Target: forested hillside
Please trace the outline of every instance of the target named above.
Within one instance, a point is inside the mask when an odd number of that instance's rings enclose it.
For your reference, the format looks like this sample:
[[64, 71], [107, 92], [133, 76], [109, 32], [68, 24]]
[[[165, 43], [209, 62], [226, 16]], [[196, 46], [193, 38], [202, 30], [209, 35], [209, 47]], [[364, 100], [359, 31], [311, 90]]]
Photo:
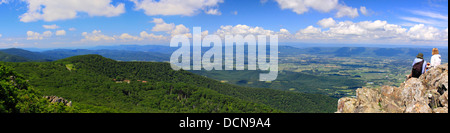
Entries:
[[187, 71], [173, 71], [168, 63], [144, 62], [120, 62], [97, 55], [82, 55], [52, 62], [0, 63], [0, 64], [12, 67], [29, 79], [30, 85], [34, 86], [45, 95], [57, 95], [73, 101], [75, 106], [79, 107], [80, 112], [281, 112], [333, 112], [336, 108], [336, 99], [321, 95], [290, 92], [276, 90], [263, 88], [251, 88], [222, 83], [215, 80], [196, 75]]
[[30, 61], [30, 60], [23, 57], [18, 56], [5, 53], [4, 52], [0, 52], [0, 61], [11, 62], [25, 62]]
[[42, 54], [38, 52], [32, 52], [27, 50], [16, 48], [10, 48], [8, 49], [1, 49], [0, 52], [3, 52], [12, 55], [18, 56], [26, 59], [30, 61], [40, 61], [38, 62], [46, 61], [50, 61], [55, 59], [55, 58]]
[[56, 102], [54, 103], [43, 97], [42, 93], [41, 93], [28, 84], [28, 80], [26, 80], [19, 74], [18, 74], [12, 69], [6, 66], [0, 64], [0, 113], [53, 113], [76, 112], [75, 107], [67, 106], [61, 103]]

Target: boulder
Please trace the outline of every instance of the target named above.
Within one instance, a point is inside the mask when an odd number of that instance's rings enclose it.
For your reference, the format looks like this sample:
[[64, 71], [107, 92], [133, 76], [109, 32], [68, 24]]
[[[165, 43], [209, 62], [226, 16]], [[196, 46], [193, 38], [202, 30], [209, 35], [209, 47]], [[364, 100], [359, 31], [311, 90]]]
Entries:
[[42, 97], [47, 99], [52, 103], [62, 103], [67, 106], [72, 106], [72, 102], [71, 101], [67, 101], [67, 100], [61, 97], [55, 96], [44, 96]]
[[338, 107], [338, 111], [335, 113], [354, 113], [355, 111], [355, 109], [357, 105], [357, 100], [353, 98], [346, 98], [348, 97], [339, 99], [338, 104], [339, 102]]
[[433, 113], [448, 113], [448, 108], [442, 107], [437, 108], [433, 109]]
[[440, 96], [439, 99], [440, 104], [444, 107], [448, 108], [448, 91], [446, 91], [443, 93], [444, 94]]
[[357, 100], [358, 105], [355, 110], [356, 112], [367, 113], [377, 112], [381, 112], [381, 108], [379, 104], [380, 98], [380, 94], [375, 90], [367, 88], [363, 88], [356, 90], [356, 94]]

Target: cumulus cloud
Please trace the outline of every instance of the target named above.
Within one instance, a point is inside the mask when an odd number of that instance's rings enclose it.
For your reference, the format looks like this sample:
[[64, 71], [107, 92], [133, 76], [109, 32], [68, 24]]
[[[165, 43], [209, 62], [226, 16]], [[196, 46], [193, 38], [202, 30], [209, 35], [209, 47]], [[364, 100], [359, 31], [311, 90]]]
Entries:
[[[145, 31], [140, 32], [140, 34], [138, 35], [132, 35], [127, 33], [123, 33], [119, 35], [115, 35], [111, 36], [105, 35], [99, 30], [95, 30], [90, 33], [86, 32], [81, 33], [83, 37], [84, 35], [84, 39], [81, 40], [81, 42], [92, 41], [90, 42], [107, 43], [115, 43], [119, 42], [124, 43], [128, 42], [135, 43], [141, 43], [144, 41], [159, 42], [168, 41], [168, 37], [161, 35], [156, 35], [152, 33], [150, 33], [150, 34]], [[149, 42], [145, 42], [146, 44]]]
[[144, 40], [167, 40], [167, 37], [166, 37], [162, 35], [156, 35], [152, 33], [150, 33], [150, 34], [145, 31], [143, 31], [140, 33], [140, 37]]
[[281, 29], [278, 31], [268, 30], [261, 27], [256, 26], [256, 27], [245, 25], [240, 24], [238, 25], [232, 26], [230, 25], [222, 26], [214, 33], [212, 34], [218, 35], [222, 38], [224, 38], [226, 34], [227, 35], [240, 35], [244, 36], [251, 35], [257, 36], [258, 35], [264, 35], [268, 36], [273, 35], [278, 35], [279, 39], [283, 41], [287, 41], [292, 39], [295, 37], [286, 29]]
[[323, 12], [328, 12], [334, 9], [335, 9], [338, 4], [338, 0], [276, 0], [278, 3], [281, 9], [290, 9], [294, 12], [298, 14], [302, 14], [309, 11], [310, 8]]
[[116, 6], [111, 4], [112, 0], [94, 0], [96, 1], [88, 0], [29, 0], [24, 0], [28, 5], [28, 11], [20, 16], [20, 21], [25, 22], [32, 22], [40, 20], [49, 21], [54, 21], [61, 20], [72, 19], [77, 17], [78, 13], [86, 13], [90, 16], [103, 16], [110, 17], [117, 16], [125, 12], [125, 5], [122, 3], [117, 4]]
[[362, 6], [361, 5], [360, 9], [359, 9], [362, 14], [367, 16], [368, 14], [369, 16], [369, 12], [366, 7]]
[[92, 41], [96, 42], [101, 41], [113, 41], [117, 40], [113, 37], [102, 34], [100, 30], [95, 30], [90, 33], [84, 32], [82, 34], [85, 38], [80, 41]]
[[171, 31], [171, 35], [173, 36], [183, 34], [189, 37], [190, 39], [192, 36], [191, 32], [190, 34], [190, 29], [181, 24], [179, 25], [177, 25], [174, 30]]
[[217, 7], [219, 3], [223, 3], [223, 0], [162, 0], [158, 1], [152, 0], [129, 0], [132, 1], [135, 5], [135, 9], [138, 10], [144, 10], [145, 14], [150, 16], [159, 15], [175, 15], [190, 16], [194, 15], [200, 11], [201, 10]]
[[166, 32], [167, 34], [171, 34], [171, 36], [182, 34], [184, 34], [188, 36], [189, 37], [193, 36], [192, 35], [192, 34], [188, 32], [190, 32], [189, 28], [186, 27], [182, 24], [176, 25], [176, 27], [174, 23], [167, 24], [169, 23], [164, 22], [164, 20], [160, 18], [154, 18], [152, 22], [156, 24], [155, 25], [152, 29], [152, 31], [157, 32]]
[[403, 42], [428, 41], [432, 42], [447, 41], [448, 39], [448, 28], [444, 30], [440, 30], [434, 27], [421, 24], [415, 25], [408, 29], [395, 24], [390, 24], [386, 21], [377, 20], [375, 21], [366, 21], [354, 22], [350, 21], [336, 22], [331, 18], [327, 18], [319, 21], [318, 25], [322, 26], [322, 28], [328, 28], [328, 30], [323, 30], [319, 28], [313, 26], [309, 26], [304, 29], [301, 29], [295, 34], [295, 38], [300, 40], [304, 39], [317, 40], [315, 41], [326, 40], [337, 40], [345, 42], [357, 41], [376, 42]]
[[434, 27], [428, 26], [423, 25], [425, 24], [418, 24], [420, 25], [416, 25], [412, 27], [411, 27], [407, 34], [409, 37], [410, 38], [414, 40], [436, 40], [442, 38], [443, 36], [442, 32], [438, 29]]
[[44, 25], [42, 26], [46, 29], [56, 29], [61, 28], [55, 24], [51, 25]]
[[122, 34], [118, 37], [118, 38], [122, 40], [134, 40], [134, 41], [138, 40], [142, 40], [143, 39], [135, 36], [129, 35], [128, 33], [124, 33]]
[[64, 30], [59, 30], [55, 32], [55, 35], [58, 36], [65, 36], [66, 35], [66, 31]]
[[321, 12], [327, 13], [333, 10], [337, 10], [336, 17], [342, 17], [347, 16], [353, 18], [358, 16], [358, 10], [359, 9], [346, 6], [346, 5], [341, 4], [340, 5], [338, 0], [276, 0], [276, 1], [279, 5], [281, 9], [288, 9], [298, 14], [302, 14], [309, 11], [311, 9]]
[[251, 26], [244, 25], [238, 24], [240, 25], [233, 26], [229, 25], [225, 26], [220, 26], [220, 29], [217, 30], [215, 34], [219, 35], [223, 37], [226, 35], [237, 35], [237, 34], [245, 36], [246, 35], [252, 34], [253, 35], [270, 35], [274, 34], [274, 31], [268, 30], [263, 29], [265, 28], [259, 27], [249, 27]]
[[75, 31], [77, 29], [75, 28], [70, 28], [67, 30], [71, 31]]
[[208, 9], [210, 10], [205, 10], [206, 15], [207, 14], [214, 15], [221, 15], [221, 12], [217, 9]]
[[323, 27], [321, 28], [328, 28], [333, 26], [336, 25], [336, 22], [333, 18], [329, 17], [331, 18], [326, 18], [319, 21], [318, 22], [317, 24], [321, 26]]
[[168, 32], [166, 31], [171, 31], [175, 28], [175, 24], [173, 23], [168, 24], [164, 22], [164, 20], [160, 18], [154, 18], [152, 22], [156, 24], [155, 25], [152, 29], [152, 31], [157, 32], [164, 31]]
[[41, 40], [45, 38], [51, 37], [52, 36], [52, 32], [50, 31], [46, 31], [41, 34], [41, 33], [31, 31], [27, 31], [27, 40]]
[[322, 34], [322, 30], [319, 28], [312, 26], [308, 26], [307, 28], [299, 30], [295, 35], [295, 38], [300, 40], [305, 39], [317, 39], [321, 38]]
[[344, 17], [346, 16], [352, 18], [358, 17], [359, 16], [358, 11], [358, 9], [357, 8], [353, 8], [348, 6], [342, 5], [338, 5], [337, 8], [338, 11], [335, 16], [338, 18]]

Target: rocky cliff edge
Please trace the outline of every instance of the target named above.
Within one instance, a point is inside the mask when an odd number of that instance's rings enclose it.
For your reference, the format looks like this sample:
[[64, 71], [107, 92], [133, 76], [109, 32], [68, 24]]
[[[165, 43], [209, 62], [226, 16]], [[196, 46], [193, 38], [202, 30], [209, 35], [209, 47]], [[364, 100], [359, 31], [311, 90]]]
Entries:
[[412, 78], [408, 80], [399, 87], [387, 86], [383, 86], [377, 89], [365, 88], [360, 88], [356, 90], [356, 98], [345, 97], [338, 100], [338, 109], [336, 113], [448, 113], [448, 63], [429, 70], [418, 78]]

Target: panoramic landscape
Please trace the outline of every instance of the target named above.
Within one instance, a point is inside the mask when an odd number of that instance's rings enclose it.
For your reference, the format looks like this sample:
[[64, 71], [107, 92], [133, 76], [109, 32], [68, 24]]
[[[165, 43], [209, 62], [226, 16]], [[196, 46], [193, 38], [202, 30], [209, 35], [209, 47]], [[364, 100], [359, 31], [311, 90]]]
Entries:
[[[425, 113], [448, 112], [448, 76], [441, 76], [448, 73], [448, 0], [391, 1], [309, 0], [194, 0], [190, 1], [170, 0], [99, 0], [95, 2], [84, 0], [51, 1], [25, 0], [0, 0], [0, 113], [336, 113], [383, 113], [402, 113], [406, 112]], [[429, 95], [423, 107], [404, 105], [395, 98], [384, 99], [398, 92], [405, 92], [414, 79], [414, 84], [426, 86], [422, 92]], [[434, 55], [439, 55], [439, 64], [424, 71], [423, 76], [410, 80], [406, 77], [414, 71], [415, 58], [420, 57], [428, 63], [435, 64]], [[268, 73], [270, 69], [264, 69], [262, 62], [273, 59], [278, 62], [276, 69], [271, 66], [270, 70], [277, 73], [275, 80], [261, 81], [261, 73]], [[176, 70], [173, 64], [185, 59], [189, 69]], [[366, 106], [363, 97], [370, 94], [379, 97]], [[227, 52], [231, 47], [231, 70], [227, 69]], [[258, 66], [251, 70], [251, 61], [258, 61]], [[401, 93], [405, 104], [409, 102], [406, 93]], [[218, 63], [209, 71], [206, 63]], [[243, 61], [242, 70], [238, 70], [238, 59]], [[183, 36], [188, 44], [175, 40]], [[203, 64], [196, 70], [196, 61]], [[203, 56], [201, 60], [195, 60], [197, 55]], [[386, 95], [386, 89], [395, 90]], [[175, 56], [181, 51], [183, 56]], [[233, 42], [228, 43], [230, 35]], [[239, 49], [244, 56], [240, 58]]]

